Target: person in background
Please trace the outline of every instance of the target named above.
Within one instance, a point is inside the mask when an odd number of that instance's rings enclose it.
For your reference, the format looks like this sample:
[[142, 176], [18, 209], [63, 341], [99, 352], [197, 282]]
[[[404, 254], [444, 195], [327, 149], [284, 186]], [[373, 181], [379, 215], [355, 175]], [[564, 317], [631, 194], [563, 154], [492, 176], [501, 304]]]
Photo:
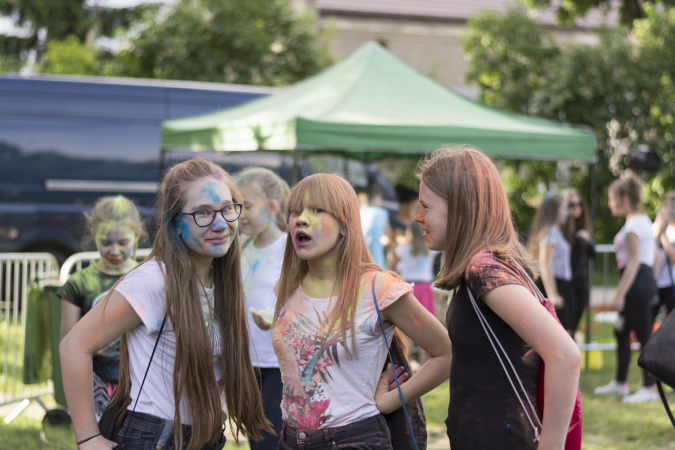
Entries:
[[260, 168], [245, 169], [236, 178], [243, 197], [243, 206], [240, 218], [241, 232], [248, 236], [244, 241], [242, 255], [242, 277], [246, 301], [250, 341], [251, 361], [254, 367], [261, 392], [265, 416], [272, 424], [275, 435], [261, 430], [264, 440], [249, 443], [252, 450], [268, 450], [277, 449], [283, 421], [281, 416], [282, 384], [278, 361], [272, 343], [271, 323], [259, 314], [266, 313], [271, 317], [277, 300], [273, 288], [280, 275], [286, 243], [286, 233], [285, 212], [289, 192], [289, 188], [285, 181], [268, 169]]
[[[143, 224], [136, 206], [128, 199], [120, 195], [104, 197], [98, 199], [91, 213], [85, 213], [90, 233], [102, 258], [78, 272], [74, 273], [59, 290], [57, 294], [61, 299], [61, 321], [60, 338], [64, 338], [81, 318], [85, 316], [108, 292], [111, 287], [125, 274], [138, 265], [135, 256], [139, 240], [143, 232]], [[95, 354], [93, 358], [93, 380], [94, 404], [96, 419], [99, 420], [117, 387], [119, 379], [119, 352], [120, 340], [116, 339], [113, 343]]]
[[658, 214], [653, 227], [654, 235], [656, 240], [657, 252], [654, 268], [654, 273], [656, 277], [658, 291], [658, 295], [652, 305], [651, 311], [652, 323], [653, 323], [661, 308], [665, 307], [668, 314], [675, 308], [675, 296], [673, 292], [673, 280], [675, 280], [675, 239], [675, 191], [668, 191], [665, 196], [662, 207]]
[[561, 228], [566, 219], [566, 206], [561, 195], [557, 194], [547, 194], [534, 218], [529, 237], [528, 250], [538, 258], [541, 277], [537, 281], [537, 285], [554, 306], [558, 317], [565, 329], [572, 334], [570, 326], [573, 313], [574, 300], [572, 286], [571, 249], [570, 245], [561, 232]]
[[[581, 356], [578, 347], [555, 318], [540, 301], [531, 280], [536, 262], [519, 241], [505, 192], [496, 165], [484, 154], [471, 146], [439, 150], [419, 164], [420, 208], [415, 218], [421, 225], [429, 250], [443, 251], [444, 263], [436, 287], [455, 292], [447, 313], [447, 328], [452, 344], [449, 411], [446, 423], [452, 450], [515, 449], [564, 449], [578, 389]], [[534, 431], [508, 382], [468, 293], [473, 293], [476, 304], [495, 334], [522, 383], [525, 394], [538, 414], [541, 410], [539, 400], [541, 361], [545, 362], [543, 420], [538, 443]]]
[[591, 225], [587, 205], [575, 189], [566, 189], [563, 194], [567, 211], [567, 217], [561, 228], [563, 234], [570, 244], [571, 248], [572, 287], [573, 297], [572, 313], [570, 320], [569, 329], [574, 333], [577, 329], [590, 295], [587, 270], [588, 258], [596, 258], [596, 253], [591, 233]]
[[655, 260], [656, 248], [652, 230], [652, 221], [641, 210], [642, 183], [634, 174], [626, 174], [610, 185], [608, 205], [614, 217], [626, 217], [626, 222], [614, 239], [617, 263], [620, 274], [620, 280], [614, 296], [613, 306], [620, 313], [615, 324], [615, 333], [617, 341], [617, 369], [616, 378], [607, 385], [595, 388], [595, 394], [605, 395], [612, 394], [624, 396], [623, 401], [627, 403], [635, 403], [657, 401], [659, 397], [654, 388], [655, 379], [643, 370], [643, 386], [631, 395], [627, 379], [631, 356], [630, 335], [633, 330], [643, 349], [652, 334], [651, 301], [656, 294], [657, 287], [652, 268]]
[[372, 187], [366, 192], [362, 192], [358, 195], [360, 206], [360, 210], [362, 230], [367, 244], [375, 263], [385, 271], [387, 268], [385, 248], [381, 238], [391, 236], [391, 229], [389, 223], [389, 215], [386, 209], [381, 206], [382, 202], [382, 196], [377, 187]]
[[396, 265], [396, 269], [403, 279], [410, 283], [413, 283], [413, 293], [415, 297], [432, 315], [436, 316], [436, 311], [434, 297], [431, 285], [435, 277], [433, 269], [434, 258], [438, 252], [430, 250], [427, 247], [423, 236], [424, 232], [419, 223], [413, 221], [408, 228], [408, 232], [409, 238], [406, 244], [397, 247], [396, 252], [398, 259]]
[[[434, 259], [438, 252], [429, 250], [423, 237], [423, 231], [419, 223], [413, 221], [409, 226], [406, 235], [408, 242], [402, 245], [396, 247], [395, 252], [397, 259], [395, 267], [399, 274], [408, 282], [413, 284], [413, 294], [418, 301], [436, 318], [436, 300], [431, 285], [436, 275], [433, 269]], [[415, 346], [417, 350], [417, 361], [420, 365], [426, 361], [427, 356], [423, 350]]]

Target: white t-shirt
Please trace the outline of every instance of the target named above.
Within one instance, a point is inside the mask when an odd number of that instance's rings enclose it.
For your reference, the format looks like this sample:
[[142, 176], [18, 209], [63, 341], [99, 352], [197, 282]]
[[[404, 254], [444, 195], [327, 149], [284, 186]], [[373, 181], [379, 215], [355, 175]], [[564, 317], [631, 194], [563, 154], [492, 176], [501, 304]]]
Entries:
[[553, 260], [553, 271], [555, 278], [569, 281], [572, 279], [571, 256], [571, 247], [569, 243], [565, 238], [557, 225], [553, 225], [545, 236], [542, 237], [539, 242], [539, 247], [548, 246], [555, 246], [555, 252]]
[[241, 265], [247, 311], [248, 323], [250, 335], [251, 360], [253, 367], [270, 368], [278, 368], [279, 364], [272, 343], [272, 330], [262, 331], [254, 322], [249, 307], [273, 312], [275, 309], [277, 297], [273, 289], [280, 276], [287, 237], [285, 232], [280, 237], [267, 247], [259, 249], [255, 247], [254, 243], [250, 242], [243, 252]]
[[400, 258], [396, 268], [399, 273], [406, 281], [413, 282], [418, 282], [429, 283], [433, 281], [435, 277], [433, 270], [433, 266], [434, 258], [438, 252], [434, 251], [428, 251], [428, 255], [423, 255], [413, 256], [411, 253], [412, 244], [408, 243], [395, 249], [395, 253]]
[[[128, 273], [114, 289], [124, 296], [142, 320], [142, 324], [129, 331], [128, 338], [129, 368], [131, 383], [131, 409], [139, 396], [139, 392], [158, 334], [167, 311], [165, 282], [158, 261], [153, 259], [142, 264]], [[175, 404], [173, 389], [173, 378], [176, 347], [175, 336], [171, 322], [167, 317], [163, 332], [158, 344], [135, 411], [173, 421]], [[213, 339], [214, 357], [214, 367], [217, 383], [222, 385], [223, 371], [218, 356], [220, 352], [220, 340], [216, 325], [213, 320], [208, 320], [208, 330]], [[213, 289], [206, 289], [206, 297], [202, 299], [202, 308], [205, 314], [205, 319], [209, 318], [213, 299]], [[180, 411], [183, 424], [192, 424], [192, 419], [189, 413], [186, 395], [181, 398]]]
[[[666, 260], [667, 256], [664, 249], [659, 248], [658, 251], [663, 261], [660, 272], [656, 278], [658, 288], [668, 287], [672, 285], [671, 277], [668, 271], [668, 265]], [[675, 226], [670, 225], [666, 228], [666, 232], [665, 232], [667, 240], [671, 243], [675, 242]], [[675, 279], [675, 264], [671, 263], [670, 265], [672, 271], [673, 279]]]
[[[281, 406], [283, 419], [295, 428], [316, 429], [344, 426], [380, 414], [373, 395], [388, 353], [381, 333], [378, 329], [378, 318], [373, 301], [371, 288], [373, 275], [377, 274], [376, 293], [380, 309], [384, 310], [405, 294], [412, 291], [411, 285], [389, 274], [381, 272], [369, 272], [362, 277], [359, 301], [355, 315], [354, 329], [357, 355], [352, 354], [351, 333], [348, 333], [346, 347], [353, 359], [348, 358], [340, 336], [339, 325], [327, 334], [325, 328], [325, 315], [330, 312], [335, 298], [317, 299], [307, 297], [299, 287], [285, 305], [273, 333], [274, 347], [279, 360], [283, 384], [283, 394]], [[393, 338], [394, 326], [385, 330], [388, 346]]]
[[656, 246], [652, 231], [652, 222], [649, 217], [643, 214], [639, 214], [634, 216], [628, 220], [626, 222], [614, 239], [616, 254], [617, 265], [619, 269], [623, 269], [627, 263], [626, 235], [629, 233], [635, 234], [639, 240], [639, 262], [648, 266], [653, 266], [655, 259]]

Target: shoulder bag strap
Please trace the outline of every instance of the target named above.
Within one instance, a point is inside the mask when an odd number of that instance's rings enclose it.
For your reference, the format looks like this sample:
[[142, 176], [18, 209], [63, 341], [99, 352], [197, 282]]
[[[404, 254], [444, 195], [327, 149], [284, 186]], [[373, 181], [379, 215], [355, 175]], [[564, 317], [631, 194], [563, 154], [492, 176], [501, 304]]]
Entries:
[[[539, 443], [540, 430], [542, 426], [541, 422], [513, 365], [506, 352], [501, 345], [496, 335], [490, 326], [482, 312], [478, 306], [472, 293], [467, 283], [466, 288], [472, 305], [495, 353], [514, 392], [534, 432], [535, 440]], [[539, 428], [535, 424], [521, 397], [520, 393], [516, 387], [512, 378], [504, 362], [504, 359], [507, 361], [529, 406], [533, 416]], [[503, 359], [497, 347], [503, 352]]]
[[375, 288], [375, 284], [377, 273], [373, 275], [372, 292], [373, 300], [378, 317], [382, 335], [385, 341], [385, 347], [387, 350], [390, 363], [394, 376], [398, 390], [402, 407], [411, 435], [415, 450], [418, 450], [414, 432], [408, 415], [401, 389], [394, 365], [394, 363], [386, 336], [385, 330], [378, 303]]
[[[146, 379], [156, 350], [165, 325], [166, 319], [166, 315], [165, 315], [162, 323], [149, 361], [140, 387], [139, 392], [132, 411], [130, 417], [129, 424], [133, 418], [137, 404], [141, 395], [144, 384]], [[124, 439], [125, 441], [129, 427], [127, 426], [122, 440], [120, 443], [121, 449], [123, 449]]]

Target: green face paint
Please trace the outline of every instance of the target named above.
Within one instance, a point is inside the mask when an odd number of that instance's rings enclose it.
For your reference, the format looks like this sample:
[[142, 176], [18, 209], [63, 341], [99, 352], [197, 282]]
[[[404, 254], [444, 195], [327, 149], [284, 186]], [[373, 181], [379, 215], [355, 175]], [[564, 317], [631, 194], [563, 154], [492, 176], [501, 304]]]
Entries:
[[134, 229], [127, 221], [107, 221], [98, 224], [94, 232], [94, 237], [97, 248], [101, 256], [101, 263], [102, 268], [105, 272], [116, 273], [123, 267], [133, 255], [134, 249], [139, 238]]

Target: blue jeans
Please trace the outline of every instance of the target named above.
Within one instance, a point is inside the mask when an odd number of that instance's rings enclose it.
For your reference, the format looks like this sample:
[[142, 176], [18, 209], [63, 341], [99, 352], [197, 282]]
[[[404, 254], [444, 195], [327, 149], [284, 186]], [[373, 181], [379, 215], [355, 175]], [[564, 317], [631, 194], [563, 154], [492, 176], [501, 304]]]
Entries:
[[[173, 421], [162, 419], [158, 417], [147, 414], [137, 412], [133, 414], [133, 418], [130, 420], [132, 413], [128, 412], [123, 425], [117, 437], [116, 442], [123, 445], [118, 445], [115, 449], [134, 450], [154, 450], [159, 446], [165, 450], [174, 450], [174, 425]], [[223, 448], [226, 440], [223, 433], [214, 446], [205, 445], [201, 450], [219, 450]], [[186, 448], [190, 439], [191, 427], [187, 425], [183, 425], [183, 447]]]
[[279, 443], [279, 450], [393, 450], [391, 436], [385, 419], [381, 414], [346, 426], [313, 430], [309, 430], [294, 428], [284, 422]]
[[280, 368], [255, 368], [258, 385], [261, 390], [264, 415], [271, 422], [275, 434], [271, 434], [264, 430], [260, 430], [263, 438], [260, 442], [248, 441], [252, 450], [278, 450], [278, 444], [283, 422], [281, 408], [283, 384], [281, 378]]

